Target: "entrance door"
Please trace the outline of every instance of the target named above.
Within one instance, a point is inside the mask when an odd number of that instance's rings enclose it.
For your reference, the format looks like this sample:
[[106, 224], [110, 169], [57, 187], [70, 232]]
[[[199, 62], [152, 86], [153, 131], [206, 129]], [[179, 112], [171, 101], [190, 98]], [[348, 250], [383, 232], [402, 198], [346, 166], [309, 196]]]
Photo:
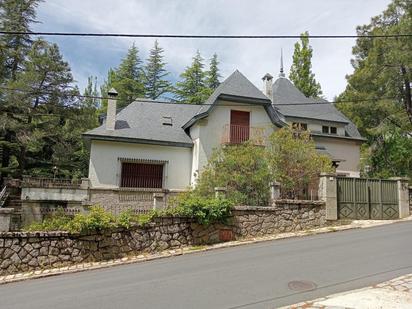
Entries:
[[231, 110], [230, 127], [230, 142], [234, 144], [238, 144], [246, 141], [249, 140], [250, 128], [250, 112]]

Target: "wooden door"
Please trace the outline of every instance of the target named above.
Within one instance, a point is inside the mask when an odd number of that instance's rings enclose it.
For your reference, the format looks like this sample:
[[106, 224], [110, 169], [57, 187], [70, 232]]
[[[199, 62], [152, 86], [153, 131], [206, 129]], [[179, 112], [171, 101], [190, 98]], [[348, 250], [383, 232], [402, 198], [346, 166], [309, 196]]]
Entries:
[[250, 130], [250, 112], [231, 110], [230, 123], [230, 142], [236, 144], [238, 144], [246, 141], [249, 140]]

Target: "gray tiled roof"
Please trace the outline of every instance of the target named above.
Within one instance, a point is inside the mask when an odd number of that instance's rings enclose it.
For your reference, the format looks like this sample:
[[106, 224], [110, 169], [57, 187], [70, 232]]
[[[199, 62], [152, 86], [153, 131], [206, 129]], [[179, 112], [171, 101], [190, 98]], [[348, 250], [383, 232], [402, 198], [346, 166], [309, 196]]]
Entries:
[[[105, 123], [99, 127], [91, 130], [84, 134], [86, 138], [114, 139], [119, 140], [132, 140], [150, 143], [177, 144], [190, 147], [193, 144], [191, 138], [182, 130], [182, 125], [194, 116], [198, 111], [200, 107], [195, 105], [166, 103], [164, 104], [160, 102], [142, 99], [138, 100], [130, 104], [119, 112], [116, 116], [116, 130], [106, 130]], [[163, 117], [172, 117], [172, 126], [167, 125], [163, 125]]]
[[244, 102], [248, 104], [266, 105], [265, 107], [273, 123], [280, 126], [283, 125], [282, 116], [273, 108], [272, 108], [270, 99], [266, 96], [251, 82], [239, 71], [237, 69], [217, 87], [211, 96], [207, 99], [205, 103], [199, 110], [197, 114], [184, 125], [184, 127], [189, 127], [197, 120], [207, 116], [208, 112], [213, 109], [215, 103], [218, 98], [225, 99], [232, 97], [240, 102]]
[[328, 101], [318, 98], [308, 98], [295, 87], [291, 81], [283, 77], [279, 77], [273, 85], [273, 104], [284, 116], [319, 120], [324, 121], [336, 122], [345, 124], [345, 127], [347, 136], [357, 138], [362, 138], [355, 125], [332, 104], [312, 104], [315, 103], [323, 103]]

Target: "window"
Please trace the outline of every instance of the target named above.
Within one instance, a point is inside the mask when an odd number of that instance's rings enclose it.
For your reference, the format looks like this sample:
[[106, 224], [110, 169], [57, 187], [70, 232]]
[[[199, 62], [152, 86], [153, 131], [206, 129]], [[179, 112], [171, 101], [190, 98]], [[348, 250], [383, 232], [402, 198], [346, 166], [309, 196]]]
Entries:
[[305, 123], [299, 123], [295, 122], [293, 123], [292, 124], [292, 128], [296, 130], [306, 131], [307, 129], [307, 124]]
[[163, 116], [162, 119], [162, 125], [172, 126], [173, 124], [172, 117], [168, 116]]
[[327, 134], [337, 134], [337, 127], [322, 126], [322, 133]]
[[163, 184], [163, 164], [158, 164], [136, 163], [122, 162], [121, 173], [121, 187], [147, 188], [162, 188]]

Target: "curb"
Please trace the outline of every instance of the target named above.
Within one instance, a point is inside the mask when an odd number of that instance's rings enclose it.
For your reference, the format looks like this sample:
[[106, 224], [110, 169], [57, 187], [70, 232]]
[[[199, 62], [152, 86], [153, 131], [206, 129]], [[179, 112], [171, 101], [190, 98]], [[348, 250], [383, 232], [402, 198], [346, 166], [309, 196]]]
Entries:
[[401, 219], [376, 222], [354, 221], [348, 225], [329, 226], [316, 229], [294, 232], [275, 234], [268, 236], [257, 237], [215, 244], [213, 245], [187, 247], [163, 251], [158, 253], [150, 254], [143, 254], [106, 261], [83, 263], [65, 267], [48, 269], [32, 271], [24, 273], [19, 273], [11, 275], [0, 276], [0, 285], [28, 280], [31, 279], [36, 279], [74, 273], [113, 267], [162, 259], [169, 257], [191, 254], [227, 248], [266, 242], [283, 239], [296, 238], [342, 231], [369, 228], [403, 222], [412, 221], [412, 216]]

